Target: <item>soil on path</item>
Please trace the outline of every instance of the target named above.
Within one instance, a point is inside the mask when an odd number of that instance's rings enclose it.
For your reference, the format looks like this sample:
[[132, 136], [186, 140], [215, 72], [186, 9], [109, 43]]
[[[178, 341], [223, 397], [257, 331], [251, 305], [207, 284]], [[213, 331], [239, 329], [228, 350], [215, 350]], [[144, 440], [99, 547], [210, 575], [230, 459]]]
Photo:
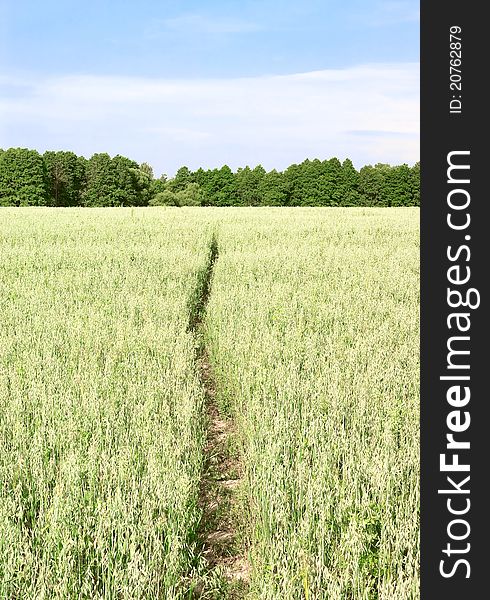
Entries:
[[[244, 521], [242, 511], [244, 504], [241, 500], [243, 472], [239, 451], [236, 446], [236, 429], [232, 419], [220, 410], [216, 397], [216, 384], [207, 349], [203, 341], [203, 322], [211, 289], [211, 283], [214, 266], [218, 256], [217, 238], [213, 238], [210, 248], [209, 261], [197, 302], [189, 323], [189, 329], [196, 338], [196, 363], [205, 395], [206, 424], [207, 423], [203, 476], [201, 477], [199, 502], [202, 513], [199, 535], [201, 546], [201, 552], [206, 564], [206, 575], [194, 585], [194, 598], [242, 599], [247, 595], [250, 571], [242, 525]], [[226, 588], [221, 590], [219, 597], [213, 594], [217, 581], [222, 581]]]

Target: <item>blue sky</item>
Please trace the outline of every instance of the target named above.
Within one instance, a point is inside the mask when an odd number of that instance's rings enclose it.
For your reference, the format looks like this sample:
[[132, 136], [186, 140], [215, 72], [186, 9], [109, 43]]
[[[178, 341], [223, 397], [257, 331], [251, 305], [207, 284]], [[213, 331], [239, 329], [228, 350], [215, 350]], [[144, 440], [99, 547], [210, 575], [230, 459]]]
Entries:
[[281, 168], [306, 158], [351, 157], [357, 165], [378, 162], [413, 162], [418, 159], [418, 87], [419, 31], [418, 2], [382, 0], [224, 1], [60, 1], [0, 1], [0, 147], [25, 146], [44, 149], [68, 148], [86, 155], [105, 150], [114, 155], [119, 152], [154, 165], [156, 171], [171, 174], [181, 165], [204, 166], [263, 164], [268, 168]]

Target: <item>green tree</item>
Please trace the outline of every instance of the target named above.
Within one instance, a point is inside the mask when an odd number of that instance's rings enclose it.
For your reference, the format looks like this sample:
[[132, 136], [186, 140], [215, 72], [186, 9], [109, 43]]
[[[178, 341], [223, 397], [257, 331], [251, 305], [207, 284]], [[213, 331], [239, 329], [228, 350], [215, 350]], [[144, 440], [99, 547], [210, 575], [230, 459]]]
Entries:
[[36, 151], [23, 148], [11, 148], [0, 153], [0, 205], [9, 206], [34, 206], [45, 205], [47, 200], [46, 185], [46, 174], [44, 162], [40, 154]]
[[411, 178], [411, 171], [407, 164], [390, 167], [385, 171], [385, 178], [386, 202], [388, 206], [410, 206], [412, 201]]
[[135, 161], [120, 155], [116, 155], [111, 162], [111, 166], [114, 172], [114, 182], [116, 201], [115, 205], [124, 206], [131, 206], [144, 204], [141, 197], [141, 193], [139, 175], [144, 175], [139, 169], [138, 165]]
[[283, 173], [273, 170], [264, 175], [260, 182], [258, 190], [259, 196], [261, 200], [261, 204], [265, 206], [284, 206], [287, 201], [287, 184]]
[[220, 206], [231, 206], [237, 204], [237, 198], [235, 182], [235, 177], [229, 166], [225, 165], [220, 169], [206, 170], [200, 169], [194, 173], [192, 177], [194, 181], [199, 184], [203, 194], [203, 205]]
[[207, 206], [212, 204], [212, 197], [214, 193], [213, 171], [209, 170], [205, 170], [202, 168], [200, 168], [192, 174], [193, 181], [199, 184], [201, 190], [203, 195], [203, 205]]
[[94, 154], [89, 160], [86, 168], [87, 184], [83, 194], [83, 205], [88, 206], [126, 206], [143, 205], [149, 201], [149, 194], [150, 182], [148, 176], [141, 170], [136, 162], [120, 155], [111, 158], [107, 153]]
[[360, 173], [360, 183], [359, 185], [362, 205], [367, 206], [383, 206], [384, 192], [384, 178], [382, 170], [371, 165], [368, 165], [361, 168]]
[[133, 179], [133, 187], [136, 194], [133, 200], [133, 204], [136, 205], [147, 206], [152, 196], [152, 182], [153, 172], [147, 163], [144, 163], [137, 168], [131, 167], [130, 169]]
[[359, 206], [361, 203], [361, 198], [359, 189], [360, 185], [360, 175], [353, 165], [352, 161], [349, 159], [345, 159], [341, 166], [341, 171], [339, 181], [340, 195], [340, 206]]
[[75, 206], [80, 203], [81, 195], [85, 179], [85, 168], [84, 164], [77, 155], [72, 152], [66, 151], [46, 151], [43, 156], [46, 170], [48, 197], [48, 204], [52, 206]]
[[318, 186], [320, 194], [317, 205], [326, 206], [340, 206], [344, 204], [347, 191], [344, 181], [344, 174], [342, 166], [339, 159], [335, 157], [321, 162], [321, 173]]
[[416, 162], [410, 170], [410, 199], [411, 197], [410, 205], [415, 206], [420, 206], [420, 162]]
[[331, 205], [332, 201], [332, 189], [329, 172], [330, 168], [329, 161], [321, 161], [317, 159], [311, 160], [307, 159], [301, 163], [289, 166], [284, 173], [287, 193], [287, 204], [294, 206], [320, 206]]
[[[150, 199], [155, 197], [158, 194], [166, 190], [167, 177], [164, 173], [160, 178], [151, 180], [150, 185]], [[150, 202], [151, 204], [151, 199]]]
[[293, 206], [298, 205], [301, 201], [300, 195], [301, 193], [301, 178], [302, 180], [301, 166], [297, 164], [292, 164], [284, 171], [283, 175], [286, 192], [285, 205], [289, 205]]
[[153, 180], [154, 178], [153, 168], [148, 163], [144, 162], [140, 164], [139, 169], [147, 175], [150, 180]]
[[149, 204], [151, 206], [178, 206], [177, 194], [167, 189], [157, 193], [155, 196], [150, 199]]
[[114, 205], [114, 184], [111, 169], [111, 157], [106, 153], [96, 153], [88, 161], [86, 169], [86, 187], [82, 195], [82, 202], [84, 206], [110, 206]]
[[188, 184], [185, 189], [179, 191], [175, 194], [176, 200], [176, 205], [181, 206], [201, 206], [203, 201], [203, 194], [201, 189], [198, 183], [194, 182]]
[[261, 204], [263, 200], [259, 191], [260, 184], [266, 173], [264, 168], [260, 165], [252, 169], [248, 166], [238, 169], [235, 175], [235, 190], [236, 200], [238, 204], [246, 206], [256, 206]]
[[46, 204], [54, 206], [137, 206], [154, 205], [189, 206], [374, 206], [420, 206], [420, 164], [391, 166], [387, 164], [366, 165], [358, 172], [348, 158], [341, 163], [336, 157], [327, 160], [307, 159], [299, 164], [292, 164], [283, 173], [273, 170], [267, 173], [262, 166], [239, 168], [235, 174], [226, 164], [219, 169], [202, 169], [192, 172], [185, 166], [180, 168], [173, 179], [167, 180], [166, 174], [155, 180], [152, 167], [147, 163], [139, 164], [119, 154], [112, 159], [107, 153], [94, 154], [89, 160], [66, 151], [47, 151], [42, 158], [36, 151], [18, 148], [6, 150], [0, 149], [0, 204], [17, 206]]
[[175, 192], [183, 191], [192, 181], [192, 176], [190, 171], [187, 166], [182, 166], [184, 167], [179, 168], [174, 178], [169, 181], [167, 187], [170, 191]]

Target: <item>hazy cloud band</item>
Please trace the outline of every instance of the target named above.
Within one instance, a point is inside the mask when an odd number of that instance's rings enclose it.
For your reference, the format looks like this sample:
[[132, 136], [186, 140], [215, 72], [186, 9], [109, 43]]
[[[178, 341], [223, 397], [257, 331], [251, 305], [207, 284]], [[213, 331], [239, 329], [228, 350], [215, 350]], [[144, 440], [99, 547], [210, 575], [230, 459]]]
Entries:
[[181, 165], [212, 167], [227, 163], [232, 167], [261, 163], [267, 168], [282, 168], [306, 158], [351, 157], [357, 166], [374, 162], [412, 163], [419, 159], [419, 63], [375, 64], [289, 75], [230, 79], [170, 80], [114, 77], [76, 76], [30, 80], [25, 77], [0, 77], [0, 147], [25, 146], [40, 149], [71, 149], [86, 156], [99, 151], [124, 154], [141, 162], [148, 161], [160, 172], [171, 174]]

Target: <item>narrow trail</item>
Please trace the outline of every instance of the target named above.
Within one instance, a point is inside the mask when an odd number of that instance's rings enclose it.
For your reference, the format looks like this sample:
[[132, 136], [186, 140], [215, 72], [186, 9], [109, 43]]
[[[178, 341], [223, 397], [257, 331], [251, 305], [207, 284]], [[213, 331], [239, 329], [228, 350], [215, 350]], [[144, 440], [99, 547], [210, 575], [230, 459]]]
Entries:
[[[231, 600], [243, 598], [247, 594], [250, 569], [243, 542], [243, 532], [239, 529], [244, 517], [239, 514], [241, 506], [240, 497], [243, 470], [236, 444], [236, 431], [233, 421], [220, 410], [216, 397], [216, 384], [203, 333], [203, 322], [211, 289], [211, 282], [215, 263], [218, 257], [218, 248], [216, 238], [212, 238], [209, 260], [199, 296], [189, 323], [189, 329], [194, 335], [197, 341], [196, 361], [205, 395], [206, 420], [207, 424], [203, 475], [200, 484], [199, 504], [202, 511], [202, 516], [199, 534], [201, 545], [201, 552], [206, 564], [206, 576], [195, 585], [193, 598], [227, 598]], [[220, 592], [218, 597], [212, 593]]]

